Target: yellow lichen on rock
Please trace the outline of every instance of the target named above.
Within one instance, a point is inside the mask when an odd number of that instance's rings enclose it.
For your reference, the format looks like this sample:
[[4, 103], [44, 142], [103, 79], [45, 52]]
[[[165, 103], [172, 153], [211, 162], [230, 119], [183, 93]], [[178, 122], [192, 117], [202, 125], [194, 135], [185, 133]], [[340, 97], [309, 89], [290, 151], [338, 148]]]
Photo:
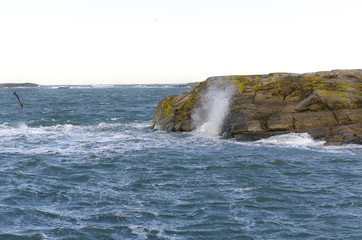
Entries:
[[168, 117], [172, 114], [170, 112], [172, 108], [171, 103], [171, 102], [174, 98], [176, 96], [171, 96], [173, 97], [167, 98], [161, 101], [161, 103], [162, 103], [164, 107], [163, 108], [163, 114], [164, 118]]

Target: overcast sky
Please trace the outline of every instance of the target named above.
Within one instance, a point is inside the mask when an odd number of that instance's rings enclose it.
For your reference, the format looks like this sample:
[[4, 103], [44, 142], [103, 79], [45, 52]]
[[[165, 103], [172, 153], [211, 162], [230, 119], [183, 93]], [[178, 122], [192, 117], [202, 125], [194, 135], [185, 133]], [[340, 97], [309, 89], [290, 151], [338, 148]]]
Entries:
[[0, 82], [32, 82], [49, 85], [58, 84], [182, 83], [206, 80], [208, 76], [239, 74], [260, 74], [274, 72], [295, 72], [299, 73], [325, 70], [362, 68], [362, 0], [356, 0], [184, 0], [14, 0], [0, 0]]

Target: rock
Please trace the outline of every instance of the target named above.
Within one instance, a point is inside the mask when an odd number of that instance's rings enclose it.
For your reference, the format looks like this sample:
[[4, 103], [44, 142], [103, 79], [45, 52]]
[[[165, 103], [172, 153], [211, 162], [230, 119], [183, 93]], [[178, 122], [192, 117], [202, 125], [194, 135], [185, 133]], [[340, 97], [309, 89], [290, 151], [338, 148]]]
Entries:
[[299, 130], [300, 129], [305, 129], [315, 127], [330, 127], [338, 125], [338, 123], [335, 117], [334, 116], [332, 111], [319, 111], [317, 112], [312, 112], [294, 113], [293, 115], [294, 121], [294, 125], [293, 129]]
[[357, 122], [361, 122], [362, 112], [362, 108], [360, 108], [358, 109], [343, 110], [337, 111], [335, 112], [337, 120], [339, 124], [349, 124]]
[[341, 141], [333, 142], [329, 141], [331, 142], [327, 142], [323, 145], [326, 146], [341, 146], [342, 144], [342, 142]]
[[0, 84], [0, 88], [10, 88], [25, 87], [36, 87], [40, 86], [38, 84], [30, 83], [3, 83], [5, 84]]
[[295, 108], [296, 111], [316, 110], [324, 109], [324, 107], [317, 91], [315, 91], [306, 98], [297, 104]]
[[216, 106], [219, 100], [213, 102], [213, 106], [207, 106], [210, 97], [217, 99], [219, 92], [228, 92], [230, 95], [225, 95], [229, 104], [228, 111], [218, 129], [219, 135], [228, 138], [233, 137], [239, 140], [256, 140], [290, 132], [308, 133], [316, 139], [324, 139], [329, 144], [340, 144], [353, 143], [362, 144], [362, 99], [361, 95], [362, 83], [362, 70], [334, 70], [330, 71], [301, 74], [283, 73], [273, 73], [266, 75], [244, 75], [211, 77], [193, 88], [188, 93], [167, 97], [159, 103], [156, 109], [152, 125], [154, 129], [177, 131], [193, 131], [206, 121], [211, 121], [208, 112]]
[[282, 130], [286, 130], [293, 129], [294, 127], [294, 118], [293, 114], [285, 114], [283, 115], [271, 117], [267, 120], [267, 129], [269, 129], [271, 131]]
[[259, 132], [263, 131], [263, 128], [260, 121], [256, 120], [252, 120], [250, 121], [244, 121], [234, 125], [233, 126], [231, 134], [233, 135], [238, 134], [245, 132]]

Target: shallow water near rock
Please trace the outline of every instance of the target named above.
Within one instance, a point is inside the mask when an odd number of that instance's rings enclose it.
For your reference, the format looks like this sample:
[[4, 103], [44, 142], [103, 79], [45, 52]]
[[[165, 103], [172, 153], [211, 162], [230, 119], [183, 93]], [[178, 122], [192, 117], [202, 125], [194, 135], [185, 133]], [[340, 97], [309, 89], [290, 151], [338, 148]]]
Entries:
[[14, 89], [0, 89], [0, 239], [358, 239], [362, 238], [362, 147], [358, 145], [349, 145], [337, 147], [324, 147], [322, 141], [314, 141], [306, 134], [290, 134], [253, 142], [242, 142], [220, 139], [200, 132], [174, 133], [151, 130], [151, 120], [158, 101], [172, 94], [178, 94], [190, 90], [169, 85], [104, 85], [98, 86], [72, 86], [60, 89], [56, 86], [43, 86], [31, 89], [15, 89], [24, 105], [22, 109], [13, 94]]

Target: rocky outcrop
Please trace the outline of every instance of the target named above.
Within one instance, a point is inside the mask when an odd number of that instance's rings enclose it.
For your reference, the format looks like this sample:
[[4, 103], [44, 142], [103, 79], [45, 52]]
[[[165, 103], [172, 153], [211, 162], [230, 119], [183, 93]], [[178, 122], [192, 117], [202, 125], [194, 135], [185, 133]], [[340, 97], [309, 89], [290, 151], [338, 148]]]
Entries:
[[219, 136], [233, 137], [239, 140], [256, 140], [290, 132], [306, 132], [316, 139], [324, 139], [328, 145], [338, 145], [348, 143], [362, 144], [362, 98], [361, 94], [362, 84], [362, 70], [334, 70], [332, 71], [300, 74], [282, 73], [273, 73], [266, 75], [247, 75], [212, 77], [193, 88], [187, 93], [170, 96], [160, 101], [156, 109], [152, 125], [154, 129], [177, 131], [191, 131], [199, 127], [205, 119], [207, 108], [203, 107], [206, 93], [212, 89], [230, 92], [228, 112], [218, 130]]
[[0, 84], [0, 88], [9, 88], [24, 87], [36, 87], [40, 86], [38, 84], [30, 83], [2, 83], [4, 84]]

